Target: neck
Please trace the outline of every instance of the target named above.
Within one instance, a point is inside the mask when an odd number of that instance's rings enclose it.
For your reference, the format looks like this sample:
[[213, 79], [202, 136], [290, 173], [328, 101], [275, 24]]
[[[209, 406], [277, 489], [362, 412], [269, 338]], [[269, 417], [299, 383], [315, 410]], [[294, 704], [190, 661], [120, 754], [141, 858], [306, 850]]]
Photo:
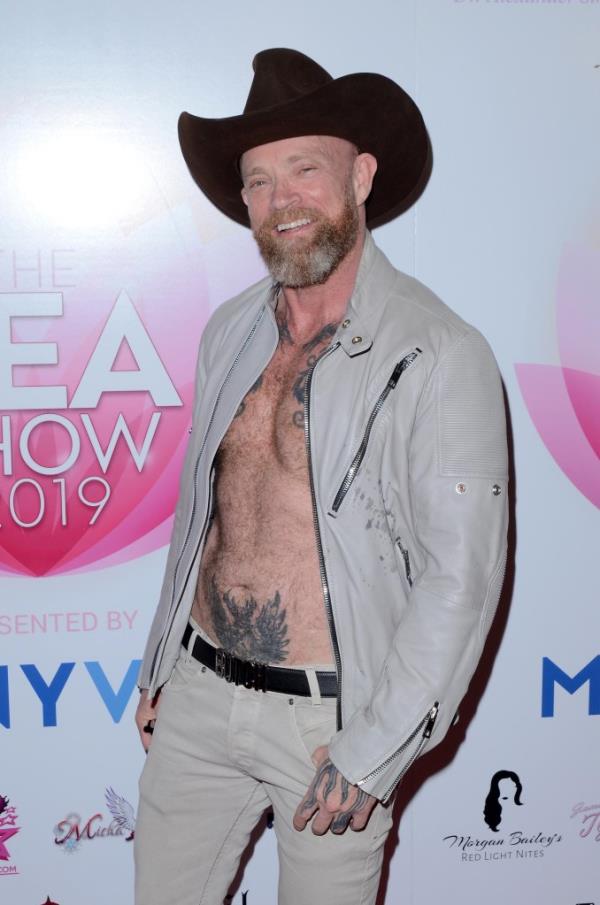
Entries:
[[285, 320], [293, 340], [301, 341], [326, 324], [338, 323], [342, 319], [354, 287], [364, 244], [365, 230], [363, 229], [359, 234], [355, 245], [324, 284], [295, 289], [283, 286], [279, 305], [283, 304], [281, 315]]

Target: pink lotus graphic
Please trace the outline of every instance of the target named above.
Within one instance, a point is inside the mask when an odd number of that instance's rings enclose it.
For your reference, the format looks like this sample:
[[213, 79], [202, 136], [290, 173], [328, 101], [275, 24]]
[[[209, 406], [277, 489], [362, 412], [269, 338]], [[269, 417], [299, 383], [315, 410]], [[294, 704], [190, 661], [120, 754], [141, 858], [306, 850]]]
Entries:
[[2, 473], [0, 477], [0, 569], [37, 576], [87, 567], [99, 560], [123, 561], [156, 548], [167, 540], [177, 492], [177, 480], [188, 433], [197, 343], [208, 314], [201, 274], [193, 274], [186, 288], [174, 285], [170, 275], [172, 262], [163, 261], [164, 277], [151, 270], [146, 285], [132, 285], [120, 253], [114, 249], [106, 273], [98, 273], [90, 258], [78, 260], [81, 282], [64, 292], [6, 293], [0, 296], [0, 319], [4, 327], [2, 352], [16, 363], [2, 381]]
[[265, 273], [249, 233], [226, 222], [196, 189], [174, 147], [150, 116], [139, 116], [135, 99], [129, 113], [111, 100], [107, 107], [74, 91], [63, 96], [36, 86], [30, 97], [17, 96], [0, 121], [0, 138], [4, 154], [0, 177], [3, 206], [0, 237], [0, 571], [31, 576], [51, 575], [125, 562], [167, 544], [170, 535], [182, 461], [189, 437], [198, 342], [213, 309]]
[[600, 257], [593, 249], [583, 246], [567, 246], [561, 261], [558, 282], [557, 325], [560, 365], [517, 364], [516, 370], [522, 394], [534, 423], [543, 441], [559, 466], [577, 488], [596, 506], [600, 509]]
[[189, 437], [198, 343], [210, 312], [228, 291], [226, 275], [219, 282], [224, 295], [215, 299], [205, 272], [228, 274], [232, 257], [240, 262], [248, 284], [260, 275], [247, 266], [236, 235], [203, 249], [193, 229], [189, 240], [198, 242], [198, 253], [193, 259], [166, 218], [155, 218], [145, 229], [104, 242], [100, 255], [88, 248], [55, 256], [62, 266], [71, 268], [70, 288], [0, 293], [0, 571], [40, 576], [121, 563], [156, 549], [169, 541], [182, 461]]

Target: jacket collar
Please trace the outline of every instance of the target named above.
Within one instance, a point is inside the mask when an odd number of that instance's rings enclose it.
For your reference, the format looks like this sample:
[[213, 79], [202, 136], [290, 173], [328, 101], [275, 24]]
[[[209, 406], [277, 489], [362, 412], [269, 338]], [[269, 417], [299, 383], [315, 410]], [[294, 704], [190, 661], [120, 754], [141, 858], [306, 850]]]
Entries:
[[[368, 352], [373, 343], [373, 331], [368, 328], [367, 322], [372, 320], [378, 306], [394, 278], [394, 269], [390, 263], [374, 242], [371, 234], [367, 229], [353, 293], [346, 308], [345, 315], [338, 329], [336, 339], [350, 358]], [[276, 309], [280, 286], [277, 282], [269, 284], [268, 304], [273, 311]]]
[[373, 332], [368, 325], [373, 319], [373, 315], [383, 296], [387, 295], [387, 289], [393, 279], [394, 271], [387, 259], [377, 247], [369, 231], [367, 230], [354, 289], [348, 304], [344, 318], [340, 325], [337, 338], [345, 352], [352, 357], [368, 352], [373, 343]]

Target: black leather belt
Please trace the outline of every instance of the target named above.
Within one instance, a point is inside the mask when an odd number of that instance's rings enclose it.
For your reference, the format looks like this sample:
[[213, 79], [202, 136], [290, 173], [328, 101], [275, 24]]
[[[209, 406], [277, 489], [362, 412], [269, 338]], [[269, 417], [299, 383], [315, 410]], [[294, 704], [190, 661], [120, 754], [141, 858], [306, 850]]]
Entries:
[[[242, 685], [247, 688], [263, 691], [272, 691], [299, 696], [310, 696], [311, 692], [306, 672], [301, 669], [275, 667], [252, 661], [246, 661], [236, 657], [221, 649], [217, 649], [197, 635], [193, 647], [189, 650], [188, 645], [194, 629], [189, 623], [185, 630], [182, 641], [192, 657], [215, 672], [219, 676], [236, 685]], [[337, 677], [334, 671], [317, 671], [316, 675], [321, 697], [335, 697], [337, 693]]]

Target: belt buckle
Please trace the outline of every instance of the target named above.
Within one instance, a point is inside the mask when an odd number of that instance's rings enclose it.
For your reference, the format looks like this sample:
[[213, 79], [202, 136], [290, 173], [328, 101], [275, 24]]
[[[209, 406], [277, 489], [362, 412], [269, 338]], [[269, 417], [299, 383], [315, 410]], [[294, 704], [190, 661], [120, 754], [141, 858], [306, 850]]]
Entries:
[[248, 661], [246, 664], [246, 674], [244, 683], [244, 687], [258, 691], [266, 692], [266, 664], [259, 661]]
[[218, 677], [223, 678], [228, 682], [232, 682], [232, 656], [226, 651], [222, 649], [217, 649], [215, 652], [215, 673]]

